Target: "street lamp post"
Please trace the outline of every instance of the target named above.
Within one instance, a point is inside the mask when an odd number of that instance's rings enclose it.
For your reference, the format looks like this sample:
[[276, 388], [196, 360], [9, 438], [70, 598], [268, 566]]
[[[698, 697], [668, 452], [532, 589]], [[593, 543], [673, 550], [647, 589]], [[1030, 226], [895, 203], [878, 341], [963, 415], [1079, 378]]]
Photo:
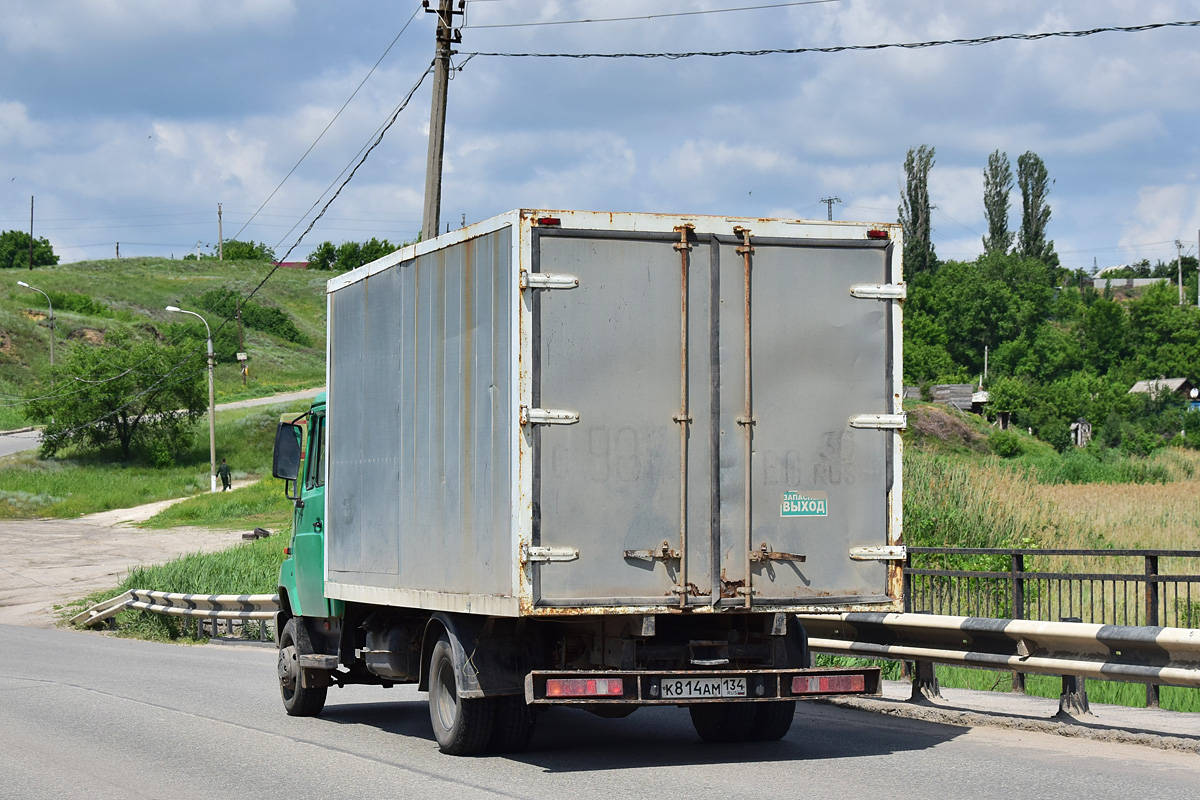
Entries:
[[53, 371], [54, 365], [54, 317], [52, 303], [49, 296], [45, 292], [30, 285], [23, 281], [18, 281], [17, 284], [22, 287], [36, 291], [42, 294], [46, 297], [49, 308], [50, 353], [51, 383], [52, 391], [54, 387], [54, 375]]
[[210, 455], [210, 485], [212, 494], [217, 491], [217, 483], [215, 456], [215, 402], [213, 376], [214, 354], [210, 327], [203, 316], [195, 312], [189, 311], [173, 306], [167, 306], [166, 311], [188, 314], [198, 317], [204, 323], [206, 330], [209, 403]]

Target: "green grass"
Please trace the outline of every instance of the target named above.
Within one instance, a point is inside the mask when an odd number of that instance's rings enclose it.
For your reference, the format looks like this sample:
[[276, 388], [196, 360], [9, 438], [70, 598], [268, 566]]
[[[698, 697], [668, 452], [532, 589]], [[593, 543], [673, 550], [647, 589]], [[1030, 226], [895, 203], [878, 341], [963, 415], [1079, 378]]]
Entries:
[[273, 530], [289, 522], [292, 515], [293, 503], [284, 496], [283, 481], [267, 477], [249, 486], [225, 492], [201, 494], [167, 508], [141, 525], [145, 528], [164, 528], [184, 526], [197, 526], [214, 529], [247, 529], [255, 527], [265, 527]]
[[[62, 617], [70, 616], [100, 602], [132, 589], [199, 594], [273, 594], [276, 590], [278, 573], [290, 535], [290, 524], [270, 537], [248, 542], [220, 552], [188, 554], [162, 565], [134, 568], [120, 585], [111, 590], [96, 592], [61, 610]], [[116, 635], [160, 641], [194, 641], [194, 631], [187, 630], [185, 620], [191, 620], [127, 609], [112, 619]], [[257, 636], [257, 625], [246, 625], [242, 635]]]
[[[271, 269], [269, 264], [250, 262], [185, 261], [159, 258], [129, 259], [79, 262], [39, 268], [20, 276], [43, 291], [85, 295], [104, 309], [91, 315], [56, 309], [56, 356], [73, 340], [90, 330], [105, 331], [117, 327], [136, 329], [143, 335], [152, 334], [166, 324], [184, 321], [184, 316], [164, 311], [168, 304], [199, 311], [198, 296], [211, 289], [228, 289], [246, 296]], [[311, 387], [324, 383], [325, 303], [324, 286], [331, 274], [279, 268], [256, 296], [254, 301], [282, 309], [314, 344], [302, 348], [271, 335], [245, 329], [244, 349], [250, 356], [248, 385], [244, 388], [237, 364], [219, 362], [214, 373], [218, 402]], [[49, 330], [45, 324], [46, 303], [41, 294], [15, 286], [15, 274], [11, 283], [0, 287], [0, 431], [27, 426], [22, 400], [46, 389], [41, 383], [49, 367]], [[214, 331], [223, 321], [213, 314], [205, 314]]]
[[[121, 466], [103, 456], [40, 458], [31, 451], [0, 459], [0, 518], [71, 517], [119, 508], [125, 508], [161, 500], [209, 492], [209, 451], [206, 423], [198, 423], [195, 444], [175, 467], [160, 469], [144, 466]], [[304, 408], [304, 401], [294, 403], [224, 411], [217, 415], [217, 459], [225, 458], [233, 468], [234, 479], [268, 474], [276, 425], [282, 413]], [[261, 497], [253, 491], [245, 495], [254, 514], [278, 514], [265, 498], [269, 491], [263, 487]]]
[[1051, 503], [1040, 495], [1035, 484], [1019, 471], [999, 469], [994, 458], [971, 459], [916, 450], [906, 453], [904, 467], [904, 539], [909, 546], [995, 548], [1036, 546], [1038, 542], [1051, 540], [1059, 534]]
[[1042, 484], [1141, 483], [1168, 483], [1173, 479], [1170, 469], [1152, 459], [1125, 455], [1113, 450], [1103, 450], [1099, 448], [1071, 449], [1061, 455], [1053, 451], [1021, 456], [1009, 463], [1018, 469], [1023, 469], [1032, 478]]

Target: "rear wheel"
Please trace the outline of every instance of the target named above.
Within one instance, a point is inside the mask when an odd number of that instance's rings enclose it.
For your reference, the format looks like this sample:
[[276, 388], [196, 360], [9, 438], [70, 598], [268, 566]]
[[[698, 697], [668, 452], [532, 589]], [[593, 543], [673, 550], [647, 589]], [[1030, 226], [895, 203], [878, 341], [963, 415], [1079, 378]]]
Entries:
[[279, 639], [278, 663], [277, 667], [281, 693], [286, 712], [293, 716], [315, 716], [321, 713], [327, 697], [327, 687], [303, 687], [299, 662], [299, 655], [309, 653], [307, 637], [302, 635], [297, 618], [290, 618], [284, 627]]
[[494, 753], [516, 753], [526, 750], [534, 733], [536, 718], [536, 708], [526, 703], [522, 695], [498, 696], [491, 701], [495, 707], [495, 716], [493, 732], [487, 749]]
[[475, 755], [486, 751], [494, 729], [495, 704], [492, 698], [464, 699], [458, 695], [452, 646], [444, 635], [435, 645], [431, 654], [429, 672], [429, 711], [435, 737], [442, 752], [451, 755]]
[[697, 733], [704, 741], [712, 743], [728, 743], [744, 741], [750, 738], [755, 720], [755, 704], [744, 702], [719, 702], [696, 704], [689, 706], [692, 723]]
[[795, 700], [754, 703], [754, 718], [751, 731], [750, 740], [755, 741], [773, 741], [783, 738], [789, 731], [795, 715], [796, 704]]

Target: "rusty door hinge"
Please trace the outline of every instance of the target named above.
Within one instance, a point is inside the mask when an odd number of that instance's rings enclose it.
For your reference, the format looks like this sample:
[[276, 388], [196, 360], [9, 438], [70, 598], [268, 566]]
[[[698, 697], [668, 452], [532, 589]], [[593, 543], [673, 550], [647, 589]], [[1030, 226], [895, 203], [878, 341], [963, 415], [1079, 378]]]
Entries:
[[771, 551], [764, 541], [758, 550], [751, 550], [749, 554], [750, 561], [755, 562], [781, 561], [800, 562], [806, 562], [806, 556], [797, 554], [783, 552]]
[[671, 548], [669, 542], [664, 540], [658, 549], [634, 550], [624, 550], [624, 557], [629, 558], [649, 561], [660, 560], [680, 560], [682, 551]]

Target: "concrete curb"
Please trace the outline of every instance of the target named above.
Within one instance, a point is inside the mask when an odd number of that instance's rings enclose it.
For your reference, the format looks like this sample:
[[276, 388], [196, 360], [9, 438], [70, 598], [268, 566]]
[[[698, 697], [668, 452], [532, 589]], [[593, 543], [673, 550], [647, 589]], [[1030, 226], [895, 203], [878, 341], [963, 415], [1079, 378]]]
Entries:
[[1118, 706], [1091, 704], [1092, 714], [1075, 717], [1055, 714], [1058, 701], [1013, 694], [955, 689], [942, 689], [945, 700], [908, 702], [909, 683], [888, 681], [882, 697], [848, 697], [823, 699], [819, 701], [831, 705], [885, 715], [966, 727], [995, 727], [1051, 734], [1103, 742], [1130, 744], [1200, 754], [1200, 714]]

